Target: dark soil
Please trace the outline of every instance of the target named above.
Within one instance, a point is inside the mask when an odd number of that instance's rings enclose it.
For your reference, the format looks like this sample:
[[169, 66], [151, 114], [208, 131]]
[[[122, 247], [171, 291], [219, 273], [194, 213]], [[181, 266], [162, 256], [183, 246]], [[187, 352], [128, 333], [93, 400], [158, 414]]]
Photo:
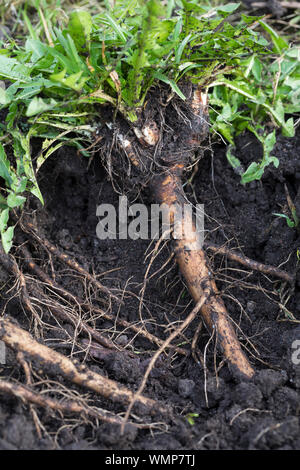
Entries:
[[[300, 279], [291, 287], [277, 280], [246, 269], [220, 256], [216, 256], [210, 260], [228, 311], [238, 327], [238, 336], [257, 372], [253, 380], [245, 382], [233, 378], [224, 364], [216, 375], [214, 365], [215, 348], [212, 341], [206, 351], [206, 374], [192, 356], [185, 358], [164, 353], [149, 377], [144, 394], [174, 408], [174, 418], [168, 422], [162, 417], [156, 421], [165, 421], [166, 425], [155, 425], [152, 431], [131, 428], [121, 437], [119, 427], [74, 416], [61, 417], [40, 408], [36, 409], [40, 421], [44, 427], [43, 438], [38, 438], [28, 406], [17, 399], [2, 394], [0, 398], [0, 449], [165, 449], [169, 450], [202, 449], [300, 449], [299, 417], [300, 411], [300, 366], [292, 363], [293, 341], [300, 340], [300, 328], [297, 322], [300, 314]], [[194, 178], [185, 188], [190, 201], [205, 204], [207, 240], [238, 249], [248, 257], [295, 273], [297, 266], [297, 250], [300, 246], [299, 234], [296, 229], [289, 228], [285, 220], [274, 216], [274, 212], [288, 212], [284, 184], [295, 202], [300, 218], [300, 161], [298, 157], [300, 135], [292, 139], [279, 138], [273, 154], [280, 159], [279, 169], [269, 167], [260, 181], [243, 186], [226, 160], [224, 147], [217, 145], [205, 152]], [[77, 156], [72, 149], [63, 149], [45, 163], [40, 172], [40, 186], [45, 198], [44, 208], [32, 198], [29, 211], [42, 234], [93, 274], [107, 273], [99, 279], [108, 287], [119, 288], [139, 295], [147, 266], [144, 259], [149, 242], [145, 240], [99, 240], [96, 235], [96, 206], [101, 203], [111, 203], [118, 207], [118, 198], [96, 154], [92, 162]], [[100, 318], [96, 319], [96, 327], [117, 343], [138, 354], [130, 355], [120, 352], [98, 355], [92, 348], [88, 356], [84, 350], [82, 339], [78, 336], [72, 350], [70, 339], [75, 333], [70, 325], [56, 322], [43, 308], [43, 341], [52, 348], [83, 361], [93, 370], [106, 375], [133, 390], [138, 388], [150, 358], [157, 347], [142, 337]], [[190, 312], [192, 304], [176, 266], [171, 263], [147, 282], [142, 318], [152, 321], [146, 324], [149, 331], [161, 338], [166, 338], [165, 327]], [[30, 251], [41, 266], [61, 284], [75, 294], [84, 296], [88, 287], [73, 273], [29, 238]], [[32, 321], [3, 282], [2, 306], [6, 305], [6, 313], [32, 332]], [[260, 158], [261, 148], [250, 134], [239, 137], [236, 154], [245, 167], [253, 159]], [[139, 321], [139, 300], [127, 292], [124, 307], [112, 304], [112, 313], [131, 322]], [[13, 352], [8, 350], [6, 365], [0, 366], [1, 376], [24, 383], [25, 378]], [[126, 408], [89, 393], [92, 405], [122, 414]], [[82, 389], [33, 367], [34, 382], [47, 377], [72, 390], [86, 394]], [[178, 342], [189, 351], [198, 323], [196, 319]], [[153, 262], [150, 275], [159, 269], [170, 256], [167, 245]], [[197, 348], [203, 353], [210, 335], [202, 328]], [[103, 296], [90, 291], [94, 304], [103, 306]], [[192, 425], [186, 418], [191, 413], [195, 413]], [[141, 417], [142, 422], [151, 422], [150, 416]], [[217, 364], [221, 363], [222, 357], [217, 353]], [[150, 202], [144, 194], [144, 202]]]

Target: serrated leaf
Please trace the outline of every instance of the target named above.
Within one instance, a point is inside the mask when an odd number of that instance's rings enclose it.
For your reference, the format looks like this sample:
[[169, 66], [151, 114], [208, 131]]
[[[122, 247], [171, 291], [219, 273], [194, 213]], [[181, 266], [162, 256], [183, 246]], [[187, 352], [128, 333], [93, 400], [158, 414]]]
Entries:
[[29, 84], [27, 86], [23, 88], [20, 92], [15, 95], [15, 99], [18, 100], [26, 100], [38, 94], [39, 94], [42, 89], [42, 86], [37, 85], [31, 86], [33, 85]]
[[20, 63], [15, 59], [10, 58], [0, 54], [0, 77], [5, 78], [12, 80], [18, 80], [21, 82], [31, 82], [30, 74], [31, 68], [24, 65]]

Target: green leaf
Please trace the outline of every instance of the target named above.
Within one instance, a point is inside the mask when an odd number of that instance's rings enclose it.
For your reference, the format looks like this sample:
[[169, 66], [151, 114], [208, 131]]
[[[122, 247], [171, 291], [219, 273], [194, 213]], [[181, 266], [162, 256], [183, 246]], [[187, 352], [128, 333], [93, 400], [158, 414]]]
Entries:
[[14, 193], [10, 193], [7, 198], [7, 205], [11, 208], [19, 207], [20, 206], [26, 201], [26, 197], [18, 195]]
[[241, 181], [242, 184], [248, 183], [254, 180], [260, 180], [263, 174], [264, 170], [261, 166], [261, 165], [255, 162], [252, 162], [242, 176]]
[[19, 164], [22, 168], [29, 181], [32, 185], [32, 188], [30, 188], [30, 192], [38, 198], [43, 205], [43, 198], [38, 185], [36, 179], [35, 173], [33, 168], [31, 156], [30, 139], [36, 128], [31, 127], [29, 131], [25, 137], [18, 129], [11, 131], [14, 141], [14, 153]]
[[93, 23], [92, 18], [89, 12], [81, 10], [76, 10], [70, 14], [70, 19], [68, 25], [68, 31], [74, 42], [77, 48], [83, 50], [87, 49], [89, 44], [92, 28]]
[[184, 9], [188, 12], [192, 11], [194, 12], [205, 13], [207, 12], [207, 8], [204, 7], [199, 5], [198, 3], [199, 2], [194, 0], [190, 1], [185, 0], [181, 0], [182, 5], [183, 3]]
[[300, 77], [294, 76], [287, 76], [287, 77], [284, 82], [284, 84], [288, 86], [293, 89], [298, 90], [299, 90], [300, 86]]
[[232, 112], [231, 107], [229, 103], [225, 103], [223, 107], [222, 112], [218, 115], [217, 120], [218, 121], [229, 121], [232, 116]]
[[223, 122], [219, 122], [217, 120], [213, 128], [217, 131], [221, 133], [230, 144], [234, 145], [233, 134], [233, 130], [234, 130], [232, 126]]
[[283, 127], [282, 134], [287, 137], [294, 137], [295, 135], [295, 131], [294, 120], [291, 116], [284, 124]]
[[123, 29], [120, 26], [117, 21], [110, 13], [107, 13], [104, 15], [108, 23], [115, 32], [120, 40], [124, 43], [126, 42], [126, 36]]
[[236, 170], [237, 173], [241, 175], [243, 172], [242, 166], [240, 160], [232, 154], [231, 149], [232, 151], [232, 147], [230, 145], [226, 153], [226, 156], [228, 161], [234, 170]]
[[26, 86], [24, 86], [23, 90], [16, 94], [15, 97], [16, 100], [21, 100], [19, 101], [27, 100], [32, 97], [40, 93], [42, 89], [42, 86], [40, 85], [36, 85], [32, 86], [31, 84], [26, 84]]
[[240, 4], [241, 3], [228, 3], [230, 4], [218, 6], [217, 9], [218, 12], [226, 13], [230, 14], [232, 13], [239, 8]]
[[0, 54], [0, 77], [5, 78], [12, 80], [17, 80], [21, 82], [25, 82], [26, 83], [31, 81], [30, 74], [31, 68], [24, 65], [20, 63], [15, 59], [10, 58]]
[[224, 78], [218, 81], [218, 80], [210, 84], [209, 87], [224, 85], [239, 93], [247, 98], [257, 104], [261, 104], [260, 100], [257, 99], [257, 96], [252, 93], [245, 83], [241, 84], [240, 82], [233, 80], [232, 81], [228, 79]]
[[47, 46], [37, 39], [30, 38], [26, 40], [25, 46], [25, 50], [32, 53], [31, 58], [31, 59], [34, 63], [43, 57], [47, 54]]
[[250, 74], [253, 68], [255, 59], [255, 54], [251, 55], [249, 59], [244, 62], [246, 63], [242, 64], [247, 66], [247, 67], [244, 73], [244, 76], [247, 78]]
[[0, 214], [0, 230], [1, 232], [5, 230], [6, 229], [9, 218], [9, 210], [10, 209], [6, 208], [2, 210]]
[[167, 6], [166, 17], [169, 18], [172, 16], [172, 12], [175, 6], [175, 0], [168, 0]]
[[82, 70], [76, 73], [70, 75], [66, 77], [67, 72], [65, 68], [64, 70], [56, 74], [51, 74], [50, 79], [54, 82], [56, 82], [61, 84], [65, 87], [73, 89], [71, 90], [79, 91], [83, 88], [85, 83], [88, 79], [88, 77], [82, 77], [83, 72]]
[[245, 77], [248, 78], [251, 72], [254, 76], [255, 78], [259, 83], [261, 80], [262, 68], [262, 64], [261, 62], [256, 55], [257, 54], [253, 54], [249, 59], [245, 61], [245, 65], [247, 66], [245, 73]]
[[274, 216], [285, 218], [286, 221], [288, 226], [291, 228], [294, 228], [296, 225], [295, 221], [292, 221], [287, 215], [280, 213], [273, 213]]
[[250, 182], [254, 180], [260, 180], [264, 172], [265, 167], [273, 163], [276, 169], [279, 165], [278, 157], [270, 156], [270, 153], [273, 149], [276, 142], [276, 135], [275, 130], [267, 135], [260, 136], [256, 131], [256, 130], [249, 125], [248, 128], [255, 134], [258, 139], [263, 145], [263, 158], [260, 163], [254, 162], [251, 163], [248, 168], [243, 174], [241, 179], [241, 183], [244, 184]]
[[159, 72], [156, 72], [153, 77], [171, 86], [172, 89], [181, 99], [186, 100], [186, 98], [184, 94], [183, 94], [178, 86], [175, 82], [175, 81], [171, 79], [165, 75]]
[[246, 15], [242, 13], [241, 16], [241, 17], [246, 24], [252, 24], [260, 19], [264, 18], [262, 17], [264, 16], [252, 16]]
[[0, 142], [0, 177], [2, 177], [6, 182], [9, 187], [12, 183], [12, 178], [10, 170], [10, 164], [7, 158], [3, 145]]
[[[21, 178], [15, 178], [12, 185], [11, 186], [12, 191], [17, 194], [20, 193], [24, 192], [26, 189], [27, 184], [28, 180], [27, 177], [26, 177], [22, 174]], [[21, 172], [17, 172], [19, 176]]]
[[299, 62], [300, 60], [300, 48], [298, 47], [291, 47], [290, 49], [286, 51], [285, 55], [292, 58], [296, 58]]
[[0, 226], [2, 245], [5, 252], [7, 254], [10, 250], [12, 245], [12, 241], [14, 232], [14, 226], [12, 226], [7, 228], [7, 224], [9, 219], [9, 208], [6, 208], [1, 211], [0, 218]]
[[188, 43], [193, 35], [189, 34], [182, 40], [177, 49], [175, 53], [175, 62], [176, 64], [180, 64], [181, 58], [185, 47]]
[[272, 164], [276, 167], [274, 168], [278, 168], [279, 164], [280, 163], [278, 158], [273, 156], [272, 156], [268, 158], [268, 164], [270, 163], [274, 163]]
[[273, 42], [274, 46], [276, 52], [280, 54], [286, 49], [288, 49], [289, 46], [287, 42], [269, 25], [263, 21], [259, 19], [259, 23], [263, 28], [263, 29], [269, 33]]
[[8, 95], [6, 90], [4, 89], [0, 86], [0, 105], [6, 105], [10, 103], [11, 101], [11, 100]]
[[[72, 61], [72, 57], [69, 58], [62, 53], [56, 48], [50, 47], [47, 47], [47, 50], [50, 55], [64, 68], [69, 71], [72, 72], [78, 71], [78, 67], [76, 61], [75, 64], [73, 59]], [[61, 44], [64, 50], [69, 50], [70, 47], [63, 35], [57, 31], [57, 33], [63, 43], [64, 44]]]
[[23, 10], [23, 17], [26, 25], [30, 34], [32, 39], [37, 40], [38, 40], [38, 36], [35, 30], [35, 29], [31, 23], [31, 22], [25, 10]]
[[252, 72], [255, 78], [258, 82], [260, 82], [262, 78], [262, 64], [260, 60], [256, 57], [254, 59], [254, 63], [252, 68]]
[[273, 132], [268, 134], [265, 138], [261, 138], [261, 140], [263, 144], [264, 149], [264, 153], [268, 156], [273, 149], [276, 142], [276, 136], [275, 129]]
[[57, 105], [57, 101], [53, 100], [55, 99], [45, 100], [43, 99], [35, 96], [29, 104], [29, 105], [27, 109], [26, 114], [27, 117], [31, 117], [44, 112], [52, 109]]
[[10, 226], [3, 232], [1, 232], [1, 236], [2, 244], [4, 250], [6, 254], [8, 254], [11, 248], [13, 243], [14, 227], [15, 226]]
[[187, 414], [186, 417], [187, 420], [190, 425], [193, 426], [195, 425], [195, 421], [194, 418], [198, 418], [200, 414], [191, 412]]
[[[38, 172], [40, 168], [51, 154], [56, 151], [64, 145], [65, 145], [65, 141], [59, 141], [60, 139], [69, 133], [77, 129], [72, 128], [66, 130], [59, 134], [55, 136], [55, 138], [48, 140], [49, 139], [44, 140], [41, 153], [37, 159], [36, 164], [37, 170]], [[59, 142], [55, 145], [52, 145], [56, 142]], [[46, 154], [43, 153], [47, 150]]]

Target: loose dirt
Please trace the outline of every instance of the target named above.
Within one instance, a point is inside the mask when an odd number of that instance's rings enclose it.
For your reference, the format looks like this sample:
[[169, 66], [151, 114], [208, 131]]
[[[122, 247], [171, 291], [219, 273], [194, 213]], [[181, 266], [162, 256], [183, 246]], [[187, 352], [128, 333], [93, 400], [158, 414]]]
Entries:
[[[205, 356], [205, 368], [191, 356], [183, 357], [171, 351], [163, 354], [150, 375], [144, 394], [174, 408], [174, 418], [168, 422], [162, 417], [155, 422], [152, 430], [131, 428], [122, 436], [118, 426], [73, 416], [62, 417], [37, 407], [36, 411], [43, 428], [42, 439], [38, 438], [28, 406], [17, 399], [2, 394], [0, 400], [0, 449], [7, 449], [160, 449], [299, 449], [300, 365], [293, 364], [293, 342], [300, 339], [300, 276], [296, 275], [295, 286], [289, 286], [274, 278], [250, 271], [223, 257], [209, 254], [216, 279], [229, 313], [237, 328], [239, 338], [257, 372], [252, 381], [239, 381], [231, 376], [204, 327], [200, 330], [196, 354]], [[149, 332], [164, 340], [178, 320], [185, 318], [192, 308], [192, 302], [177, 269], [172, 260], [160, 271], [147, 281], [142, 309], [139, 300], [149, 259], [145, 263], [145, 254], [149, 247], [148, 240], [99, 240], [96, 235], [96, 207], [101, 203], [111, 203], [118, 209], [118, 199], [97, 154], [91, 162], [70, 149], [62, 149], [45, 163], [39, 174], [40, 187], [45, 198], [44, 208], [32, 198], [27, 209], [42, 235], [76, 260], [106, 286], [124, 291], [124, 305], [111, 304], [111, 314], [130, 322], [143, 321]], [[206, 240], [239, 250], [250, 258], [282, 268], [291, 273], [297, 272], [297, 250], [300, 246], [299, 232], [272, 213], [288, 211], [285, 184], [300, 216], [300, 162], [297, 155], [300, 139], [299, 130], [295, 138], [289, 139], [279, 138], [273, 153], [280, 161], [279, 169], [268, 167], [262, 180], [243, 186], [226, 159], [224, 146], [215, 144], [204, 152], [192, 181], [184, 187], [191, 202], [205, 204]], [[92, 348], [87, 352], [86, 343], [67, 323], [57, 321], [37, 302], [39, 312], [44, 322], [40, 341], [64, 354], [77, 358], [93, 370], [109, 377], [133, 390], [137, 390], [150, 359], [157, 347], [142, 336], [101, 317], [94, 318], [93, 325], [131, 354], [120, 351], [97, 352]], [[75, 273], [48, 253], [37, 243], [30, 240], [28, 246], [36, 262], [61, 285], [77, 295], [91, 298], [94, 305], [105, 306], [103, 296], [95, 291]], [[32, 331], [34, 324], [28, 314], [23, 311], [16, 296], [12, 296], [6, 273], [1, 271], [1, 303], [7, 314], [25, 328]], [[236, 154], [244, 166], [261, 157], [261, 148], [251, 135], [245, 134], [238, 139]], [[13, 352], [7, 350], [6, 365], [0, 365], [1, 376], [24, 383], [25, 378]], [[86, 392], [61, 379], [32, 367], [34, 383], [47, 378], [55, 393], [55, 383], [86, 396]], [[127, 409], [90, 393], [88, 397], [92, 405], [122, 414]], [[188, 351], [200, 320], [196, 319], [177, 342]], [[168, 243], [154, 260], [149, 275], [160, 269], [170, 256]], [[149, 422], [149, 416], [140, 414], [141, 422]], [[143, 194], [143, 202], [150, 204], [147, 194]], [[46, 385], [36, 385], [37, 390]]]

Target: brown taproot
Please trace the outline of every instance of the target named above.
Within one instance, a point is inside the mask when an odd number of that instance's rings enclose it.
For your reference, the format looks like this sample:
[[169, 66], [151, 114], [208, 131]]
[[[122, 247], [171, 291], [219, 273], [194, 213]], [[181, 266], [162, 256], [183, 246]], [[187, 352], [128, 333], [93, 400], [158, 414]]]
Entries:
[[177, 165], [169, 170], [167, 174], [163, 176], [157, 176], [150, 185], [155, 196], [155, 200], [162, 204], [163, 210], [168, 212], [168, 216], [171, 223], [178, 219], [182, 221], [181, 231], [182, 236], [174, 240], [174, 248], [178, 265], [186, 281], [190, 292], [195, 302], [199, 302], [203, 295], [204, 281], [205, 287], [209, 287], [211, 291], [214, 295], [211, 295], [201, 309], [201, 315], [206, 325], [211, 332], [215, 331], [216, 337], [225, 357], [230, 365], [244, 376], [251, 378], [254, 374], [254, 370], [245, 355], [238, 340], [223, 301], [219, 294], [208, 263], [204, 250], [202, 249], [201, 236], [196, 230], [194, 220], [188, 220], [191, 213], [186, 211], [183, 219], [179, 214], [187, 202], [182, 187], [179, 169]]
[[[60, 353], [38, 342], [26, 331], [7, 319], [0, 318], [0, 338], [7, 346], [16, 351], [24, 353], [26, 357], [38, 362], [41, 367], [50, 373], [62, 376], [73, 383], [95, 392], [108, 399], [124, 404], [128, 404], [133, 400], [134, 394], [132, 391], [122, 386], [116, 382], [97, 373], [91, 370], [85, 365], [76, 360], [73, 361]], [[144, 396], [140, 396], [138, 402], [140, 405], [144, 405], [148, 412], [153, 413], [167, 413], [167, 409], [157, 402]]]

